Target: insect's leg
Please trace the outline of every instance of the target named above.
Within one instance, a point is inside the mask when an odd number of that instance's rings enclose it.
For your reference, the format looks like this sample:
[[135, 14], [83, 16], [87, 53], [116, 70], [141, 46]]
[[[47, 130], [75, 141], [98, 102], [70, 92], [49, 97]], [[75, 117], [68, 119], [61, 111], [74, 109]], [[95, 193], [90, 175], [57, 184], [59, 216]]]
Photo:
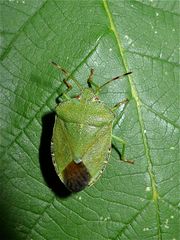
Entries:
[[67, 70], [63, 68], [59, 65], [56, 63], [52, 61], [51, 63], [52, 63], [54, 67], [55, 67], [59, 70], [62, 71], [63, 75], [64, 74], [67, 78], [69, 74]]
[[87, 83], [89, 88], [92, 88], [93, 82], [94, 69], [91, 68], [89, 78], [88, 76]]
[[72, 85], [66, 81], [66, 78], [65, 80], [64, 78], [63, 83], [66, 85], [67, 89], [59, 92], [59, 95], [56, 100], [58, 103], [62, 101], [60, 100], [63, 99], [63, 98], [67, 100], [68, 100], [72, 99], [66, 94], [72, 89]]
[[65, 78], [63, 81], [67, 88], [67, 91], [70, 91], [72, 89], [72, 85], [70, 83], [69, 84]]
[[130, 101], [126, 98], [123, 99], [119, 102], [113, 106], [112, 111], [113, 111], [117, 110], [120, 106], [128, 103]]
[[126, 142], [120, 138], [114, 135], [112, 135], [112, 138], [121, 144], [122, 144], [122, 145], [121, 160], [125, 162], [133, 164], [135, 162], [131, 160], [127, 160], [125, 157], [125, 154]]
[[90, 74], [87, 80], [87, 83], [90, 88], [92, 88], [92, 84], [94, 72], [94, 69], [91, 69], [90, 72]]
[[72, 89], [72, 85], [70, 83], [69, 84], [65, 78], [63, 81], [67, 88], [62, 94], [62, 96], [63, 96], [68, 100], [71, 98], [65, 93], [67, 93]]
[[67, 78], [67, 80], [70, 79], [74, 80], [73, 81], [81, 91], [83, 88], [76, 78], [70, 74], [67, 70], [61, 67], [61, 66], [54, 62], [51, 62], [53, 65], [55, 67], [59, 70], [63, 72], [63, 73]]
[[100, 87], [93, 82], [94, 69], [91, 69], [90, 72], [90, 74], [87, 80], [88, 87], [92, 88], [92, 85], [97, 89]]

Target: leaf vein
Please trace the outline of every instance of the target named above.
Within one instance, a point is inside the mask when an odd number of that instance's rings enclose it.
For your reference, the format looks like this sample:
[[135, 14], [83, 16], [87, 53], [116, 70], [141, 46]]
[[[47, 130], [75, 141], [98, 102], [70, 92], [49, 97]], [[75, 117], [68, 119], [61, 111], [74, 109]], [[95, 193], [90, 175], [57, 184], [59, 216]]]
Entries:
[[23, 33], [24, 29], [29, 22], [31, 22], [31, 21], [38, 13], [45, 5], [48, 1], [46, 0], [35, 12], [31, 17], [26, 20], [28, 21], [25, 21], [25, 22], [20, 28], [14, 36], [7, 47], [6, 48], [4, 52], [0, 57], [0, 60], [3, 61], [3, 59], [7, 56], [11, 49], [14, 43], [17, 39], [21, 33], [22, 31]]

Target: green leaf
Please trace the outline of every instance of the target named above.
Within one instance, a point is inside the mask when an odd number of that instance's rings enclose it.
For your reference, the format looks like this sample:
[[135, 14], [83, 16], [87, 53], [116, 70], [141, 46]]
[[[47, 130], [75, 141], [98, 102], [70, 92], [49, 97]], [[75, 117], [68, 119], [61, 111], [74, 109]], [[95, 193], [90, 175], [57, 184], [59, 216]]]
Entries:
[[[179, 239], [179, 211], [178, 207], [179, 195], [179, 172], [178, 149], [179, 119], [178, 104], [179, 32], [179, 2], [175, 0], [167, 1], [127, 0], [102, 1], [52, 0], [1, 0], [1, 89], [0, 93], [1, 113], [1, 172], [0, 176], [1, 188], [1, 238], [11, 240], [32, 239], [65, 240], [77, 239], [81, 240], [130, 239], [155, 239], [160, 240]], [[49, 63], [53, 60], [64, 67], [86, 86], [86, 80], [89, 74], [90, 68], [95, 68], [94, 83], [101, 84], [114, 77], [129, 71], [134, 73], [105, 87], [100, 96], [110, 107], [124, 98], [129, 97], [129, 103], [125, 109], [119, 109], [119, 117], [113, 132], [127, 142], [126, 157], [135, 161], [133, 165], [120, 162], [118, 154], [113, 149], [111, 159], [103, 175], [96, 184], [77, 194], [69, 195], [55, 174], [50, 157], [49, 148], [54, 116], [53, 112], [63, 76]], [[117, 142], [112, 142], [120, 151], [121, 149]], [[74, 87], [73, 94], [78, 91]]]

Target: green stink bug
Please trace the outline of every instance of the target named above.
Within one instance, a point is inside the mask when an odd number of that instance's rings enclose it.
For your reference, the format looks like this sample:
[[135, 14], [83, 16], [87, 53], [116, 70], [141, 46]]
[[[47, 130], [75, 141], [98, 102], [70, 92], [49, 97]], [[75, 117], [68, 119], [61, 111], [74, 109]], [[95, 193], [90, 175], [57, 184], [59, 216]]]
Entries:
[[[107, 82], [101, 86], [97, 86], [92, 80], [93, 76], [93, 68], [87, 81], [88, 87], [84, 89], [81, 85], [74, 77], [69, 75], [65, 69], [53, 62], [51, 63], [60, 70], [67, 76], [70, 76], [63, 82], [67, 87], [66, 91], [62, 93], [63, 101], [57, 105], [56, 110], [55, 124], [54, 124], [51, 148], [53, 164], [60, 179], [71, 192], [76, 192], [80, 191], [86, 187], [94, 184], [103, 172], [110, 156], [111, 148], [111, 140], [114, 139], [122, 144], [122, 160], [128, 161], [124, 158], [125, 146], [125, 142], [118, 137], [113, 135], [112, 134], [113, 121], [115, 120], [115, 116], [114, 111], [121, 105], [127, 103], [127, 99], [123, 100], [114, 106], [112, 109], [99, 100], [98, 93], [103, 87], [111, 82], [131, 73], [132, 72], [125, 73], [124, 75], [116, 77]], [[66, 94], [72, 87], [67, 81], [70, 77], [80, 90], [81, 92], [78, 96], [71, 98]]]

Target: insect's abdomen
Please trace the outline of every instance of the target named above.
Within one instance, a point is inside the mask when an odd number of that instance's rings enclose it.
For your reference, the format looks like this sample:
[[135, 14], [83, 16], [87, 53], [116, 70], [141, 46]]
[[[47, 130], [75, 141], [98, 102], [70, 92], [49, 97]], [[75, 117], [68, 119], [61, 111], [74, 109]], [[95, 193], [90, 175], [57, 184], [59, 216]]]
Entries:
[[63, 176], [64, 182], [66, 186], [70, 191], [74, 192], [78, 192], [82, 190], [89, 184], [91, 176], [86, 167], [83, 163], [84, 162], [76, 163], [73, 161], [67, 165], [63, 172]]

